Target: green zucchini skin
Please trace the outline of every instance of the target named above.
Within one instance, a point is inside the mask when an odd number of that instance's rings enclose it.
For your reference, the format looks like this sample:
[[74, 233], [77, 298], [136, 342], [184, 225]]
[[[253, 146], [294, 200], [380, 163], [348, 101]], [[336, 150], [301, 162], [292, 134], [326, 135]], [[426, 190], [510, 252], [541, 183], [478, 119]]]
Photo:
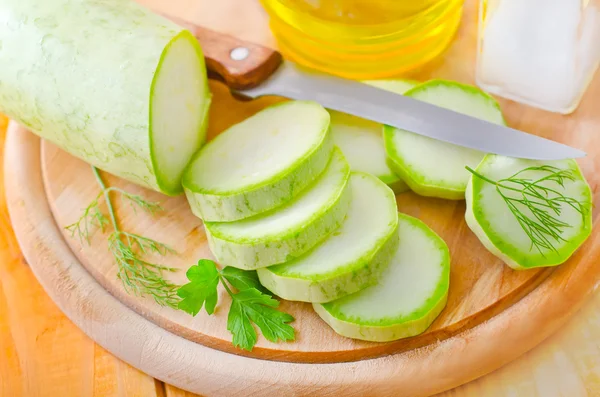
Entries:
[[[465, 192], [470, 175], [464, 166], [476, 167], [486, 154], [473, 149], [462, 147], [422, 136], [386, 125], [383, 133], [388, 165], [412, 190], [419, 195], [454, 200], [464, 200]], [[493, 97], [476, 87], [448, 80], [430, 80], [407, 91], [404, 95], [498, 124], [506, 124], [499, 105]], [[426, 164], [437, 164], [435, 170]]]
[[[575, 181], [566, 181], [563, 189], [566, 196], [575, 198], [582, 203], [585, 210], [582, 216], [576, 214], [567, 218], [564, 217], [569, 210], [568, 205], [561, 205], [561, 213], [557, 217], [571, 226], [560, 232], [561, 241], [550, 240], [555, 244], [555, 250], [546, 250], [541, 254], [531, 244], [529, 238], [524, 232], [513, 214], [499, 197], [494, 186], [474, 176], [470, 178], [466, 192], [466, 202], [465, 221], [487, 250], [515, 270], [525, 270], [535, 268], [556, 266], [566, 262], [591, 234], [592, 226], [593, 193], [575, 159], [547, 162], [510, 158], [492, 154], [487, 154], [475, 170], [486, 177], [495, 170], [510, 169], [501, 177], [508, 177], [516, 171], [534, 166], [550, 165], [571, 171]], [[499, 205], [489, 205], [492, 198]], [[562, 189], [554, 184], [551, 188]]]
[[[298, 301], [323, 303], [337, 299], [365, 288], [375, 283], [393, 255], [399, 243], [397, 233], [398, 217], [394, 192], [379, 179], [372, 175], [354, 171], [350, 176], [351, 201], [347, 216], [342, 226], [331, 234], [326, 240], [304, 255], [282, 264], [258, 269], [257, 274], [262, 285], [283, 299]], [[358, 239], [369, 242], [367, 244], [357, 244]], [[380, 213], [369, 211], [374, 208]]]
[[[381, 275], [378, 283], [363, 290], [335, 301], [322, 304], [313, 303], [313, 307], [317, 314], [340, 335], [351, 338], [376, 342], [385, 342], [413, 336], [423, 333], [443, 310], [447, 302], [450, 279], [450, 254], [446, 243], [422, 221], [404, 214], [399, 214], [399, 222], [398, 231], [400, 243], [393, 255], [388, 267]], [[368, 319], [351, 308], [357, 303], [368, 308]], [[387, 313], [375, 315], [373, 311], [386, 306], [394, 308]], [[380, 292], [388, 290], [384, 294], [390, 301], [382, 301], [376, 298]], [[414, 247], [421, 247], [426, 239], [426, 251]], [[395, 296], [389, 294], [391, 287], [395, 292]]]
[[330, 302], [361, 290], [375, 284], [381, 273], [386, 269], [398, 246], [399, 241], [396, 235], [397, 224], [391, 236], [385, 240], [381, 247], [369, 256], [359, 258], [351, 265], [352, 271], [341, 271], [330, 274], [319, 280], [289, 276], [284, 274], [278, 274], [266, 268], [258, 269], [259, 278], [262, 285], [282, 298], [287, 300], [320, 303]]
[[[298, 197], [285, 205], [267, 213], [237, 222], [247, 228], [249, 224], [266, 219], [273, 223], [273, 218], [282, 213], [295, 214], [303, 221], [290, 224], [280, 219], [276, 222], [283, 227], [283, 231], [264, 233], [255, 229], [255, 234], [250, 237], [242, 237], [231, 232], [226, 227], [237, 223], [222, 223], [206, 222], [205, 227], [208, 241], [211, 251], [220, 264], [251, 270], [285, 262], [302, 255], [319, 243], [340, 227], [346, 216], [350, 203], [351, 198], [348, 183], [350, 176], [350, 167], [339, 148], [335, 148], [329, 164], [326, 169], [313, 185], [304, 190]], [[322, 186], [328, 186], [328, 192], [327, 199], [318, 210], [309, 212], [303, 210], [299, 208], [314, 188], [323, 190]], [[324, 180], [325, 184], [321, 185]]]
[[[195, 156], [186, 169], [182, 182], [192, 213], [206, 222], [230, 222], [245, 219], [274, 209], [292, 200], [320, 176], [328, 164], [334, 150], [334, 145], [329, 129], [329, 115], [323, 107], [314, 101], [286, 101], [268, 107], [245, 120], [229, 128], [203, 147]], [[233, 136], [239, 137], [241, 131], [248, 135], [253, 134], [261, 127], [265, 131], [281, 131], [291, 124], [297, 124], [303, 120], [296, 112], [300, 109], [309, 109], [310, 116], [315, 118], [317, 127], [313, 133], [314, 140], [304, 153], [273, 175], [266, 177], [255, 183], [230, 189], [203, 186], [199, 181], [202, 177], [201, 173], [210, 172], [210, 167], [216, 167], [215, 163], [221, 155], [215, 156], [224, 147], [228, 153], [233, 145], [238, 145], [240, 141], [227, 142]], [[288, 117], [295, 117], [293, 121], [288, 119], [274, 130], [267, 123], [274, 117], [279, 117], [283, 113]], [[221, 168], [231, 163], [232, 160], [219, 164]], [[302, 130], [302, 134], [307, 134], [307, 130]], [[279, 151], [286, 150], [282, 146]], [[255, 135], [251, 136], [256, 140]]]
[[[199, 64], [204, 68], [202, 51], [193, 35], [164, 18], [154, 14], [132, 1], [118, 0], [5, 0], [0, 3], [0, 14], [4, 16], [0, 28], [0, 110], [38, 135], [94, 166], [140, 185], [172, 195], [182, 193], [181, 183], [163, 181], [157, 176], [151, 148], [152, 132], [150, 109], [155, 78], [166, 49], [174, 40], [185, 40], [195, 49]], [[210, 101], [208, 87], [205, 78], [203, 92], [197, 93], [206, 97], [202, 108], [193, 111], [204, 114]], [[203, 122], [196, 131], [199, 137], [194, 144], [200, 146], [206, 126]]]

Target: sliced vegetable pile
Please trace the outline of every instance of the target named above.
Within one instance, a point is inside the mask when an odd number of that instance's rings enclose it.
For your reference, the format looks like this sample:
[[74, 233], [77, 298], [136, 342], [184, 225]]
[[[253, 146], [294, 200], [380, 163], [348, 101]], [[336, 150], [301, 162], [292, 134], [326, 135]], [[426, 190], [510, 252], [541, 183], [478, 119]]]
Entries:
[[450, 257], [448, 248], [444, 241], [418, 219], [400, 213], [397, 232], [400, 242], [393, 252], [393, 257], [388, 267], [379, 278], [378, 283], [361, 291], [329, 303], [312, 305], [317, 313], [339, 334], [352, 338], [378, 342], [389, 341], [416, 335], [425, 331], [445, 307], [449, 288], [450, 266]]
[[395, 198], [392, 190], [376, 178], [368, 174], [355, 172], [350, 178], [351, 202], [347, 216], [341, 227], [337, 230], [321, 244], [304, 256], [282, 264], [258, 270], [259, 279], [264, 286], [284, 299], [311, 302], [327, 302], [357, 291], [377, 282], [380, 273], [386, 267], [393, 252], [398, 244], [396, 232], [398, 219]]
[[[193, 213], [203, 219], [211, 252], [224, 269], [219, 271], [214, 262], [202, 260], [187, 273], [191, 283], [177, 289], [178, 307], [195, 316], [204, 306], [209, 315], [215, 310], [217, 286], [220, 282], [232, 298], [228, 321], [234, 345], [250, 351], [258, 339], [253, 323], [270, 342], [293, 340], [292, 317], [275, 309], [278, 303], [266, 291], [288, 300], [310, 302], [317, 314], [339, 334], [352, 338], [381, 342], [414, 336], [425, 331], [445, 307], [449, 290], [450, 254], [443, 240], [419, 220], [397, 212], [393, 189], [405, 181], [416, 194], [456, 200], [467, 197], [466, 222], [487, 249], [516, 270], [563, 264], [591, 233], [591, 192], [575, 161], [537, 162], [488, 155], [338, 112], [328, 112], [313, 101], [289, 101], [268, 108], [228, 129], [199, 151], [186, 170], [182, 181]], [[478, 89], [455, 82], [436, 80], [411, 87], [406, 95], [499, 123], [505, 123], [496, 101]], [[244, 285], [230, 279], [232, 274], [248, 280]], [[169, 289], [170, 302], [174, 299], [172, 285]], [[397, 90], [405, 86], [395, 80]], [[389, 89], [388, 81], [379, 85]]]
[[279, 209], [235, 222], [206, 222], [205, 226], [211, 251], [220, 263], [248, 270], [264, 267], [288, 261], [303, 254], [312, 248], [340, 226], [344, 222], [350, 202], [350, 190], [347, 185], [350, 175], [350, 168], [341, 152], [336, 147], [325, 170], [316, 181], [294, 198]]
[[[107, 242], [125, 291], [195, 315], [203, 308], [211, 315], [216, 309], [219, 283], [231, 298], [227, 324], [235, 346], [251, 351], [258, 338], [255, 326], [272, 342], [294, 340], [293, 317], [276, 309], [280, 303], [272, 296], [312, 303], [315, 310], [339, 335], [372, 341], [389, 341], [423, 333], [445, 307], [449, 289], [450, 257], [446, 244], [421, 221], [398, 212], [394, 194], [409, 188], [419, 195], [466, 201], [466, 222], [485, 247], [515, 270], [557, 265], [566, 261], [591, 233], [592, 192], [575, 161], [538, 162], [489, 155], [326, 109], [312, 101], [286, 101], [262, 111], [223, 132], [203, 148], [210, 97], [202, 51], [191, 33], [131, 2], [54, 0], [45, 2], [22, 0], [0, 2], [0, 12], [7, 20], [0, 24], [0, 109], [36, 133], [91, 164], [101, 191], [78, 221], [66, 228], [86, 242], [94, 226], [111, 231]], [[186, 272], [190, 282], [180, 287], [164, 276], [174, 268], [152, 262], [146, 254], [166, 255], [173, 251], [166, 245], [120, 228], [110, 194], [117, 194], [136, 207], [154, 214], [161, 206], [105, 184], [96, 167], [170, 196], [185, 192], [193, 213], [203, 220], [210, 248], [223, 270], [204, 258]], [[494, 99], [477, 88], [454, 82], [437, 80], [421, 83], [396, 80], [365, 83], [496, 123], [505, 123], [500, 108]], [[100, 201], [105, 201], [109, 214], [101, 212]], [[55, 22], [57, 8], [61, 10], [61, 23]]]

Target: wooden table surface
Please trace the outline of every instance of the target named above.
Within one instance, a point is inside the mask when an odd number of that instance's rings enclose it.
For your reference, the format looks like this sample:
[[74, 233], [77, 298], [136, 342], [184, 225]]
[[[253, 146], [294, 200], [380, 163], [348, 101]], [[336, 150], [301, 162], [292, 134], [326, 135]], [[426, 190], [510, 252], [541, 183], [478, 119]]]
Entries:
[[[12, 171], [3, 167], [1, 160], [0, 165], [0, 396], [30, 397], [45, 396], [78, 397], [121, 396], [176, 397], [193, 395], [154, 379], [114, 357], [92, 341], [67, 319], [45, 293], [28, 267], [20, 251], [10, 224], [4, 193], [3, 175]], [[584, 396], [600, 396], [600, 293], [597, 293], [572, 320], [556, 334], [512, 363], [482, 378], [440, 395], [447, 396], [577, 397]], [[244, 28], [252, 33], [243, 35], [245, 39], [264, 43], [270, 40], [263, 16], [258, 14], [256, 6], [247, 0], [217, 2], [210, 18], [202, 14], [198, 3], [208, 4], [208, 0], [193, 2], [186, 0], [173, 0], [168, 6], [178, 8], [177, 14], [189, 13], [191, 18], [217, 30], [221, 27], [220, 23], [232, 9], [244, 13], [253, 29]], [[164, 12], [165, 0], [139, 0]], [[0, 147], [3, 147], [7, 120], [0, 115]]]

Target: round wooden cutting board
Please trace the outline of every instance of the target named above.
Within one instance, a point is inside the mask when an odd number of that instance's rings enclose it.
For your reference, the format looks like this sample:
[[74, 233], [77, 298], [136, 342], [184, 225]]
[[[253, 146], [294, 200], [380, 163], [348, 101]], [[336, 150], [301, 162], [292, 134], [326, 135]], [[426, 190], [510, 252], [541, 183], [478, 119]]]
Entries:
[[[254, 395], [365, 395], [424, 396], [450, 388], [494, 370], [539, 343], [575, 312], [598, 283], [600, 267], [600, 233], [596, 227], [586, 244], [566, 263], [556, 268], [514, 271], [486, 251], [464, 223], [465, 203], [421, 197], [409, 192], [397, 196], [399, 210], [422, 219], [447, 241], [452, 256], [448, 305], [425, 334], [389, 343], [369, 343], [340, 337], [318, 318], [309, 304], [282, 301], [281, 309], [295, 316], [296, 342], [274, 344], [261, 337], [251, 353], [233, 348], [226, 326], [228, 295], [221, 290], [216, 313], [212, 317], [203, 312], [194, 317], [183, 312], [159, 306], [151, 298], [129, 295], [123, 288], [107, 244], [107, 234], [95, 229], [88, 243], [72, 236], [64, 227], [78, 220], [84, 208], [98, 195], [99, 188], [88, 165], [12, 123], [6, 141], [6, 187], [11, 220], [25, 256], [43, 287], [69, 318], [106, 349], [148, 374], [181, 388], [209, 396]], [[165, 211], [152, 217], [116, 200], [118, 218], [124, 230], [140, 233], [172, 246], [178, 254], [153, 258], [179, 270], [167, 276], [175, 283], [185, 283], [185, 270], [202, 258], [211, 258], [201, 221], [193, 216], [184, 197], [168, 198], [103, 173], [108, 185], [117, 186], [162, 204]], [[600, 98], [600, 79], [594, 79], [580, 107], [571, 117], [552, 114], [506, 101], [500, 102], [509, 125], [587, 150], [589, 155], [579, 162], [595, 194], [600, 184], [600, 113], [596, 112]], [[278, 99], [269, 98], [238, 103], [221, 83], [211, 82], [213, 94], [209, 138]], [[436, 76], [472, 83], [471, 70], [463, 67], [473, 63], [473, 39], [467, 23], [443, 62], [414, 77], [423, 80]], [[596, 209], [600, 201], [595, 195]]]

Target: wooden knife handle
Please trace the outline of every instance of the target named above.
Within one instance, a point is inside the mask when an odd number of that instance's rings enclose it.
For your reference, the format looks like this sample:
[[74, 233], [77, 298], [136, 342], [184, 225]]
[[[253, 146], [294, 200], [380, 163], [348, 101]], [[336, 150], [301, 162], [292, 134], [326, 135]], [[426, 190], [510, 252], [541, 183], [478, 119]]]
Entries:
[[174, 17], [165, 15], [169, 19], [188, 30], [198, 39], [203, 51], [209, 73], [216, 74], [226, 83], [229, 88], [242, 90], [255, 87], [264, 81], [275, 71], [282, 61], [281, 53], [266, 47], [252, 43], [224, 34], [213, 31]]

